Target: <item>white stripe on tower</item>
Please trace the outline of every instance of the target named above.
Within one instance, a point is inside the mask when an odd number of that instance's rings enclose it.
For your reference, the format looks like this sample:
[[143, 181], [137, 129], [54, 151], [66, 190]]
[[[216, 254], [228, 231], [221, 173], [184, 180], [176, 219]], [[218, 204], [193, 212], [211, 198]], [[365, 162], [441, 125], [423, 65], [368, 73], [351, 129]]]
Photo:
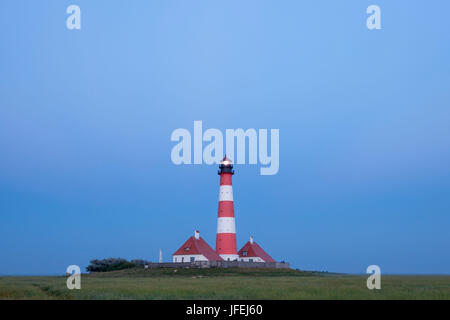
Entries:
[[233, 193], [232, 186], [230, 185], [221, 185], [220, 188], [219, 201], [233, 201]]
[[218, 220], [217, 233], [236, 233], [235, 224], [235, 218], [233, 217], [219, 217]]

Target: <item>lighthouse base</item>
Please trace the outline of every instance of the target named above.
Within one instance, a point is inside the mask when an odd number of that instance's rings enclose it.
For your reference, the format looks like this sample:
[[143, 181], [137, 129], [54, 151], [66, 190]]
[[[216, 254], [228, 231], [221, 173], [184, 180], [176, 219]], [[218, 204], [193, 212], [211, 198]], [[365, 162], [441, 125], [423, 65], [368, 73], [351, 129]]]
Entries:
[[225, 260], [226, 261], [232, 261], [239, 260], [239, 255], [235, 254], [219, 254], [221, 258]]

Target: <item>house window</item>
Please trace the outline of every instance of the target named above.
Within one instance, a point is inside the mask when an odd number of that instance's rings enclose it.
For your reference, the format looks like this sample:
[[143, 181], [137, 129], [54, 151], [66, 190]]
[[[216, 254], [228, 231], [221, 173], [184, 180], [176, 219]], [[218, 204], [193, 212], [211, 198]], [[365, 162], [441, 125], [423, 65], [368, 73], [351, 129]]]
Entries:
[[184, 262], [184, 257], [182, 257], [181, 260], [181, 262]]
[[249, 259], [249, 262], [253, 262], [253, 259]]
[[190, 262], [194, 262], [195, 261], [195, 257], [190, 257]]
[[185, 247], [184, 249], [185, 251], [189, 251], [190, 249], [190, 247]]
[[242, 254], [243, 256], [247, 256], [247, 251], [243, 251]]

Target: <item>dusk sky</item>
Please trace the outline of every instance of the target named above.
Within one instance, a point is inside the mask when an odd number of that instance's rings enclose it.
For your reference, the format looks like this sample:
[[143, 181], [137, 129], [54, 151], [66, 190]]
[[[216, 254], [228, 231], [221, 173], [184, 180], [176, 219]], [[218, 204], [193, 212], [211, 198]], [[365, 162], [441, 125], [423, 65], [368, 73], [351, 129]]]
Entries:
[[[450, 273], [450, 1], [363, 0], [329, 1], [268, 0], [224, 1], [199, 0], [129, 1], [109, 0], [33, 1], [1, 0], [0, 5], [0, 275], [64, 274], [68, 265], [79, 265], [83, 271], [92, 259], [114, 257], [158, 261], [161, 247], [165, 262], [197, 228], [204, 239], [215, 249], [219, 186], [218, 165], [175, 165], [171, 160], [171, 133], [179, 127], [193, 132], [194, 120], [201, 120], [205, 129], [280, 129], [279, 173], [270, 176], [260, 175], [260, 165], [236, 164], [233, 182], [238, 250], [250, 236], [277, 261], [289, 261], [293, 268], [362, 274], [370, 264], [379, 265], [382, 273]], [[366, 8], [373, 3], [381, 7], [381, 30], [368, 30]], [[81, 8], [81, 30], [68, 30], [66, 8], [73, 3]]]

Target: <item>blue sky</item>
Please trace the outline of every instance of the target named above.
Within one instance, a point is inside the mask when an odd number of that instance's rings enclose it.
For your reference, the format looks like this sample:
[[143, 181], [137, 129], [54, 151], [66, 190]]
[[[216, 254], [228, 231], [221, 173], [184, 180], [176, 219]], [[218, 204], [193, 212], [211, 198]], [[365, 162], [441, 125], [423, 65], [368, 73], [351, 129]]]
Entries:
[[[449, 1], [269, 1], [265, 0], [189, 1], [22, 1], [2, 0], [0, 8], [0, 274], [62, 274], [70, 263], [85, 267], [91, 259], [109, 257], [140, 258], [156, 261], [161, 247], [165, 261], [196, 230], [215, 248], [219, 180], [216, 165], [174, 165], [170, 160], [172, 130], [179, 128], [193, 129], [193, 120], [202, 120], [204, 128], [257, 128], [280, 128], [280, 171], [275, 176], [261, 176], [257, 165], [235, 166], [234, 191], [238, 248], [251, 236], [277, 260], [288, 260], [294, 268], [363, 274], [369, 264], [380, 265], [382, 273], [449, 273], [450, 267], [450, 30], [448, 25]], [[382, 30], [366, 29], [366, 8], [373, 3], [381, 7]], [[79, 5], [82, 13], [81, 30], [66, 29], [66, 8], [73, 3]]]

